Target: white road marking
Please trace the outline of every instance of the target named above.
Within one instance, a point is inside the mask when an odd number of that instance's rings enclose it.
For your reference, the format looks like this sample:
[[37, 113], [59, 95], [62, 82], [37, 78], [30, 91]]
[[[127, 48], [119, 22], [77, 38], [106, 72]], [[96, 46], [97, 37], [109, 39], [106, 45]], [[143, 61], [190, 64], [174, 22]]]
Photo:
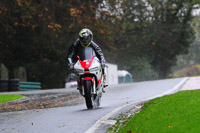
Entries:
[[102, 121], [103, 124], [110, 125], [114, 125], [116, 122], [116, 120], [105, 120], [107, 121]]
[[131, 106], [129, 105], [139, 104], [137, 103], [148, 101], [156, 98], [161, 97], [165, 95], [167, 95], [178, 89], [180, 88], [178, 87], [182, 87], [180, 86], [184, 84], [182, 83], [185, 83], [188, 79], [188, 77], [185, 78], [178, 83], [174, 88], [163, 93], [162, 94], [151, 97], [141, 100], [136, 101], [134, 102], [128, 103], [124, 105], [114, 109], [114, 110], [104, 116], [95, 123], [92, 127], [88, 129], [85, 133], [94, 133], [96, 129], [97, 129], [106, 121], [113, 115], [117, 112], [121, 110], [126, 107]]

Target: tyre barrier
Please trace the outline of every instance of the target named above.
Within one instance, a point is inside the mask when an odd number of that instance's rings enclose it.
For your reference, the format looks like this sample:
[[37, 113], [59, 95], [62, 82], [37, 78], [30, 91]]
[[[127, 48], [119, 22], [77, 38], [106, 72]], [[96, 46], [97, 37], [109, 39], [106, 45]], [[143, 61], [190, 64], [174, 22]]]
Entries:
[[0, 79], [0, 92], [5, 92], [9, 91], [8, 86], [9, 88], [8, 83], [8, 79]]
[[18, 79], [10, 79], [9, 82], [9, 91], [19, 91], [20, 84], [20, 80]]
[[39, 82], [25, 82], [21, 81], [18, 79], [0, 79], [0, 92], [16, 91], [24, 91], [37, 90], [41, 90], [41, 83]]

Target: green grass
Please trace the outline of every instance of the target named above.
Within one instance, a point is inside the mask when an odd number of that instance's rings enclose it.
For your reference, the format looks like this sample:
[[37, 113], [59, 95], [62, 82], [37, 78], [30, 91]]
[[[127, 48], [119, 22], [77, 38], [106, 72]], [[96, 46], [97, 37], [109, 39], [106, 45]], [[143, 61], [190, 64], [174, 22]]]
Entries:
[[183, 91], [175, 94], [152, 100], [144, 104], [144, 106], [140, 113], [136, 114], [129, 122], [123, 125], [119, 131], [119, 133], [127, 133], [127, 131], [131, 131], [134, 133], [161, 133], [165, 132], [170, 133], [195, 133], [200, 132], [200, 90], [197, 90], [193, 91]]
[[195, 76], [191, 76], [194, 77], [200, 77], [200, 75], [193, 75]]
[[24, 97], [21, 95], [7, 94], [0, 94], [0, 103], [4, 103], [10, 101], [11, 101], [22, 98]]

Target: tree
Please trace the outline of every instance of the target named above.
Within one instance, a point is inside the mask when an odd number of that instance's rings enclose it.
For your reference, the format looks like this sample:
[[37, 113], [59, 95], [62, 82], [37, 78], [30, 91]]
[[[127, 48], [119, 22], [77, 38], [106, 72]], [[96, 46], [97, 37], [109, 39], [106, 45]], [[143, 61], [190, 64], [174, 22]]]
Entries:
[[[192, 16], [191, 12], [195, 5], [200, 2], [194, 1], [181, 0], [171, 1], [167, 0], [165, 1], [161, 0], [157, 1], [147, 0], [149, 1], [127, 0], [122, 2], [121, 6], [123, 14], [120, 17], [121, 24], [120, 27], [123, 34], [119, 37], [117, 42], [119, 47], [119, 51], [121, 51], [118, 57], [123, 57], [118, 59], [121, 65], [125, 65], [132, 66], [128, 64], [132, 60], [140, 58], [141, 59], [145, 58], [149, 60], [150, 64], [154, 70], [158, 73], [160, 78], [166, 78], [172, 66], [175, 65], [176, 60], [176, 56], [182, 54], [186, 53], [189, 46], [193, 39], [193, 31], [191, 25]], [[131, 68], [134, 69], [134, 66]]]
[[[152, 6], [155, 11], [154, 14], [158, 14], [161, 10], [161, 14], [155, 17], [154, 16], [155, 21], [152, 25], [153, 36], [152, 36], [155, 41], [156, 46], [152, 49], [154, 54], [154, 58], [151, 63], [153, 67], [159, 74], [161, 78], [162, 78], [166, 77], [168, 73], [169, 73], [172, 66], [175, 65], [176, 61], [176, 56], [188, 52], [188, 50], [189, 46], [193, 39], [193, 30], [191, 26], [192, 14], [193, 5], [197, 3], [187, 1], [183, 1], [179, 0], [178, 1], [174, 1], [158, 2], [158, 4], [153, 3]], [[162, 8], [158, 11], [156, 7]]]
[[[99, 0], [95, 1], [66, 1], [62, 0], [56, 1], [51, 0], [43, 1], [39, 0], [35, 1], [29, 0], [13, 0], [9, 1], [5, 0], [2, 0], [0, 8], [0, 31], [1, 29], [0, 36], [0, 57], [1, 61], [9, 68], [10, 72], [10, 78], [12, 78], [14, 69], [20, 66], [25, 66], [27, 71], [28, 79], [30, 81], [38, 81], [42, 82], [43, 88], [47, 88], [62, 87], [64, 86], [63, 82], [68, 74], [66, 57], [67, 55], [68, 49], [76, 38], [80, 29], [85, 27], [89, 28], [95, 32], [96, 30], [98, 34], [107, 34], [104, 29], [109, 26], [104, 25], [104, 22], [96, 18], [96, 9], [98, 8], [98, 4], [102, 1]], [[106, 43], [101, 46], [106, 47]], [[95, 29], [102, 29], [99, 31]]]
[[192, 22], [192, 25], [195, 32], [195, 38], [193, 42], [194, 43], [191, 43], [189, 50], [190, 51], [186, 54], [178, 56], [177, 59], [176, 66], [173, 67], [173, 71], [175, 71], [185, 67], [189, 67], [195, 65], [200, 64], [200, 52], [199, 54], [200, 48], [200, 19], [197, 15], [196, 18], [195, 16]]

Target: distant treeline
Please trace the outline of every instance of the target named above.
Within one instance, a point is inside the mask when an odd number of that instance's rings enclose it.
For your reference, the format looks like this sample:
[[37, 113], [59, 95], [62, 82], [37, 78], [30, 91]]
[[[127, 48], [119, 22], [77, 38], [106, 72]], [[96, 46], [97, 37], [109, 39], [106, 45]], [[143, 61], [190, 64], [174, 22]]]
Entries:
[[102, 49], [108, 63], [109, 62], [118, 64], [120, 69], [125, 69], [132, 73], [134, 80], [139, 81], [167, 77], [171, 67], [176, 63], [176, 56], [187, 52], [188, 47], [194, 38], [193, 30], [191, 25], [192, 15], [191, 13], [194, 8], [198, 8], [198, 0], [147, 0], [145, 1], [137, 0], [55, 0], [2, 0], [0, 2], [0, 62], [5, 64], [9, 70], [9, 76], [12, 77], [15, 69], [19, 67], [26, 67], [28, 80], [31, 81], [38, 81], [42, 82], [43, 88], [56, 88], [64, 86], [63, 82], [68, 74], [66, 58], [69, 48], [73, 42], [78, 36], [79, 31], [84, 27], [91, 29], [94, 35], [94, 40]]

